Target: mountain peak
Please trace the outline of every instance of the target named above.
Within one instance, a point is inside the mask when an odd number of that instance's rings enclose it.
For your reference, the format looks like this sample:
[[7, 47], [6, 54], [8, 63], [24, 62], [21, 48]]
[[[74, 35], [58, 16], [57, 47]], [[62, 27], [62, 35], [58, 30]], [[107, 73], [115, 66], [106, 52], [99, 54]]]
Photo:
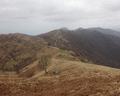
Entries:
[[77, 31], [84, 30], [82, 29], [84, 28], [80, 27], [77, 29], [75, 30]]
[[68, 29], [67, 27], [63, 27], [59, 29], [65, 30], [69, 30]]

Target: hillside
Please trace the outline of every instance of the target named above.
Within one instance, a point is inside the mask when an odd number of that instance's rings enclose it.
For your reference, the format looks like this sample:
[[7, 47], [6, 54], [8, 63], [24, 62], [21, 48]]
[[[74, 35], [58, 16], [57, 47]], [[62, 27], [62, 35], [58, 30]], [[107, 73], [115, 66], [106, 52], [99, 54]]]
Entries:
[[42, 35], [36, 36], [42, 38], [51, 45], [54, 46], [58, 47], [63, 49], [72, 50], [77, 53], [79, 57], [80, 55], [81, 60], [87, 59], [97, 64], [113, 67], [118, 68], [120, 68], [120, 52], [120, 43], [119, 45], [120, 38], [115, 36], [110, 35], [101, 33], [97, 31], [93, 30], [88, 30], [72, 31], [68, 30], [58, 29]]
[[21, 69], [26, 66], [33, 62], [37, 59], [36, 56], [37, 51], [40, 50], [41, 47], [47, 43], [44, 40], [40, 39], [36, 39], [32, 36], [28, 36], [21, 34], [10, 34], [8, 35], [0, 35], [0, 69], [7, 70], [15, 70], [14, 67], [14, 65], [20, 65], [19, 68], [20, 69]]

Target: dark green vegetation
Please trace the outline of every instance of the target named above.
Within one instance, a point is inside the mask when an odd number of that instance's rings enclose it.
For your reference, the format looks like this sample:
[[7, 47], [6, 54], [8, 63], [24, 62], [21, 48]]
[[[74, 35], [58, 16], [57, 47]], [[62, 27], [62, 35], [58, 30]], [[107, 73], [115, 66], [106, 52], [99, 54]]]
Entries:
[[[44, 45], [49, 46], [54, 46], [62, 49], [61, 52], [62, 53], [66, 53], [65, 49], [66, 50], [71, 50], [75, 52], [80, 58], [80, 59], [87, 63], [90, 61], [94, 62], [92, 63], [108, 66], [118, 68], [120, 68], [120, 42], [120, 37], [119, 37], [112, 35], [106, 34], [93, 30], [85, 30], [81, 29], [79, 30], [73, 31], [62, 29], [58, 29], [41, 35], [35, 36], [29, 36], [22, 34], [14, 34], [4, 35], [0, 35], [0, 69], [5, 70], [10, 70], [8, 71], [16, 70], [18, 74], [19, 72], [19, 70], [30, 64], [38, 59], [36, 56], [37, 53]], [[87, 61], [84, 61], [85, 59], [89, 61]]]

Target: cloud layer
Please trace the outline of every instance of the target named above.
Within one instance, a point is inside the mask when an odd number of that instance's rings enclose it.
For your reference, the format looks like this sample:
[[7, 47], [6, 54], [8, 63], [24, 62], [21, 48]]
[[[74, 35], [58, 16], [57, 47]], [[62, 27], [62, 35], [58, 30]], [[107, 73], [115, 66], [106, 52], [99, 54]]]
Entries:
[[23, 33], [36, 35], [42, 33], [58, 28], [63, 27], [67, 27], [70, 29], [75, 29], [79, 27], [85, 27], [83, 28], [92, 27], [98, 27], [111, 28], [115, 29], [119, 28], [120, 24], [120, 4], [119, 0], [60, 0], [62, 1], [56, 0], [0, 0], [0, 33], [5, 33], [18, 32]]

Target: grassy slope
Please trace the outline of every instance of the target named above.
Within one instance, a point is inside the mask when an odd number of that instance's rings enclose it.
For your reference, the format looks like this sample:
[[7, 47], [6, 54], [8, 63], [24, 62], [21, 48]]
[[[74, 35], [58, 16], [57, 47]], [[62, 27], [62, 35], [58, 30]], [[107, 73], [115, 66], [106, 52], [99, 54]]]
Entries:
[[[118, 69], [111, 68], [93, 64], [88, 63], [84, 63], [80, 61], [78, 61], [75, 57], [71, 55], [71, 52], [62, 53], [60, 49], [53, 47], [49, 47], [46, 52], [44, 50], [44, 53], [48, 53], [48, 51], [50, 55], [53, 50], [56, 54], [53, 53], [52, 57], [52, 61], [47, 68], [48, 74], [45, 74], [45, 72], [36, 69], [36, 75], [35, 75], [31, 78], [19, 77], [14, 73], [0, 73], [0, 90], [2, 90], [0, 93], [0, 95], [4, 96], [8, 95], [13, 96], [27, 96], [53, 96], [119, 96], [120, 92], [120, 88], [119, 90], [120, 84], [120, 70]], [[32, 71], [35, 68], [37, 68], [36, 63], [37, 65], [37, 61], [21, 70], [21, 76], [23, 76], [22, 72], [23, 73]], [[53, 75], [53, 71], [59, 71], [59, 74], [55, 75]], [[38, 56], [43, 53], [38, 53]], [[51, 52], [49, 51], [50, 49], [51, 51]]]
[[[18, 77], [12, 73], [10, 74], [12, 75], [8, 75], [8, 73], [1, 73], [0, 76], [0, 90], [2, 90], [0, 93], [0, 95], [4, 96], [9, 94], [11, 96], [27, 96], [25, 95], [32, 96], [40, 96], [38, 95], [45, 96], [119, 96], [120, 92], [120, 88], [119, 90], [120, 84], [120, 71], [119, 69], [111, 68], [93, 64], [88, 63], [84, 63], [80, 61], [77, 60], [77, 58], [71, 55], [71, 50], [70, 52], [62, 53], [61, 50], [55, 47], [50, 47], [46, 50], [48, 51], [44, 51], [44, 54], [49, 52], [50, 55], [53, 50], [56, 54], [53, 53], [51, 61], [52, 61], [47, 68], [48, 74], [45, 74], [44, 70], [42, 71], [35, 69], [37, 70], [35, 75], [32, 78]], [[21, 76], [24, 76], [25, 72], [29, 72], [33, 70], [35, 68], [37, 68], [37, 61], [21, 70]], [[56, 75], [53, 75], [53, 71], [57, 71], [60, 73]], [[41, 52], [37, 54], [39, 55], [38, 56], [42, 54]], [[43, 48], [46, 49], [46, 47]], [[49, 51], [50, 49], [51, 51], [51, 52]]]

